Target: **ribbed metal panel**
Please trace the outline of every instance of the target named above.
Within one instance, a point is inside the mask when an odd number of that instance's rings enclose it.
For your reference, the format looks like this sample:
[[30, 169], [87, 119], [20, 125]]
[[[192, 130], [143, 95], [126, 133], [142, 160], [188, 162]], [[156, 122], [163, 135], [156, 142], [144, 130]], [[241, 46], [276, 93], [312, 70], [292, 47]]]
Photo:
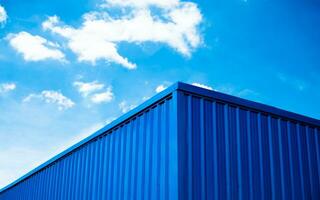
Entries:
[[320, 164], [319, 127], [286, 118], [269, 113], [199, 95], [186, 92], [179, 92], [179, 131], [180, 159], [179, 164], [180, 176], [180, 199], [263, 199], [320, 199]]
[[113, 129], [81, 146], [38, 172], [20, 182], [10, 189], [3, 191], [0, 195], [0, 200], [50, 200], [73, 199], [77, 200], [82, 199], [121, 199], [125, 200], [132, 199], [153, 199], [157, 200], [172, 199], [177, 199], [177, 153], [177, 136], [173, 123], [176, 123], [175, 115], [173, 114], [175, 105], [171, 95], [164, 100], [153, 105], [137, 115], [122, 123]]
[[252, 199], [320, 199], [320, 121], [283, 110], [181, 83], [177, 83], [140, 106], [89, 137], [53, 158], [0, 191], [0, 200], [26, 200], [96, 199], [125, 200], [129, 199], [146, 200], [171, 200]]

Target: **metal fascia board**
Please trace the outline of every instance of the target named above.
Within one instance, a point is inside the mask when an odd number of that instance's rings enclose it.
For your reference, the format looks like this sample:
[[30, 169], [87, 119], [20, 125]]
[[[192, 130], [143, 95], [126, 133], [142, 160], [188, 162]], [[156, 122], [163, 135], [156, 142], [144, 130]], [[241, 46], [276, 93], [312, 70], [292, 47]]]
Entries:
[[320, 120], [312, 118], [302, 115], [281, 109], [271, 106], [270, 106], [260, 103], [255, 102], [237, 97], [210, 90], [183, 83], [179, 82], [178, 83], [178, 90], [184, 91], [195, 94], [200, 95], [219, 100], [233, 104], [236, 104], [245, 107], [271, 114], [294, 120], [295, 121], [299, 121], [315, 126], [320, 127]]

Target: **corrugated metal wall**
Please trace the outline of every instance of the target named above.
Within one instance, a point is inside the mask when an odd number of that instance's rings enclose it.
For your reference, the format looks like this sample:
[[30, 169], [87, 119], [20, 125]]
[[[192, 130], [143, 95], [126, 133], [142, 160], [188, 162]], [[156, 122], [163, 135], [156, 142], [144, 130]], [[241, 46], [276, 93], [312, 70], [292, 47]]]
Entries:
[[179, 164], [179, 191], [180, 199], [188, 200], [213, 199], [313, 199], [320, 199], [320, 128], [276, 116], [269, 113], [263, 113], [236, 105], [218, 101], [184, 92], [180, 92], [178, 96], [179, 140], [180, 159]]
[[177, 180], [177, 136], [175, 126], [176, 121], [174, 111], [175, 103], [170, 95], [163, 101], [159, 102], [146, 110], [110, 131], [82, 146], [35, 174], [0, 194], [0, 200], [22, 200], [26, 199], [31, 200], [47, 200], [51, 199], [60, 200], [64, 199], [68, 200], [89, 199], [121, 199], [125, 200], [132, 199], [152, 199], [157, 200], [172, 199], [177, 200]]
[[[273, 108], [248, 102], [236, 98], [178, 83], [143, 106], [120, 120], [126, 120], [113, 128], [85, 143], [81, 143], [68, 153], [52, 163], [42, 168], [32, 175], [17, 181], [16, 185], [12, 185], [0, 192], [0, 200], [27, 200], [95, 199], [126, 200], [130, 199], [145, 200], [173, 200], [252, 199], [320, 199], [320, 128], [317, 121]], [[283, 116], [268, 113], [268, 109]], [[296, 121], [292, 118], [298, 119], [303, 121]]]

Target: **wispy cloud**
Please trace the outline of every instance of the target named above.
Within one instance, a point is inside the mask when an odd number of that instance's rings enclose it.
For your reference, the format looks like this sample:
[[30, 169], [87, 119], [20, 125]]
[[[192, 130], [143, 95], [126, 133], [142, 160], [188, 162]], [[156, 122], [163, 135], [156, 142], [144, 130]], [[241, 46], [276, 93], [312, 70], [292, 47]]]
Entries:
[[85, 82], [77, 81], [72, 84], [76, 87], [83, 97], [87, 97], [91, 93], [99, 91], [104, 88], [104, 84], [100, 83], [98, 83], [98, 81], [89, 82]]
[[4, 7], [0, 5], [0, 26], [5, 23], [8, 17], [6, 11]]
[[192, 82], [192, 85], [206, 89], [211, 90], [213, 90], [213, 88], [209, 86], [199, 83], [194, 82], [193, 84]]
[[106, 125], [112, 122], [118, 118], [115, 117], [108, 117], [105, 121], [105, 123]]
[[155, 90], [157, 93], [158, 93], [166, 89], [168, 87], [162, 84], [158, 86], [157, 86]]
[[46, 90], [45, 90], [38, 94], [31, 94], [24, 98], [23, 101], [24, 103], [29, 102], [35, 99], [43, 101], [46, 103], [50, 104], [54, 104], [57, 105], [59, 110], [63, 110], [68, 109], [74, 106], [75, 104], [72, 100], [68, 98], [61, 93], [56, 91]]
[[170, 86], [171, 84], [171, 82], [167, 81], [163, 81], [162, 83], [158, 85], [155, 89], [155, 92], [158, 93], [164, 90]]
[[227, 84], [225, 85], [216, 86], [214, 90], [220, 92], [231, 95], [243, 98], [248, 97], [255, 97], [259, 96], [259, 94], [253, 90], [248, 88], [238, 88], [232, 85]]
[[[198, 27], [202, 20], [202, 15], [196, 4], [191, 2], [183, 2], [176, 0], [172, 1], [164, 0], [133, 1], [133, 0], [122, 1], [118, 0], [106, 0], [102, 6], [106, 11], [95, 11], [84, 14], [82, 26], [76, 27], [63, 24], [57, 16], [49, 17], [42, 25], [44, 30], [48, 30], [67, 39], [67, 45], [78, 57], [78, 61], [86, 61], [95, 64], [97, 60], [102, 60], [119, 64], [129, 69], [136, 69], [136, 64], [132, 63], [125, 57], [119, 54], [117, 44], [123, 42], [138, 44], [145, 42], [152, 42], [165, 44], [187, 57], [191, 56], [192, 51], [201, 45], [201, 36]], [[118, 9], [122, 16], [113, 17], [107, 12], [108, 8], [113, 9]]]
[[62, 61], [65, 61], [65, 56], [59, 49], [59, 45], [55, 43], [51, 42], [40, 36], [31, 34], [23, 31], [16, 34], [9, 34], [7, 37], [11, 46], [19, 53], [23, 55], [24, 60], [29, 61], [40, 61], [50, 59]]
[[137, 106], [133, 104], [128, 104], [128, 103], [127, 101], [123, 101], [119, 103], [119, 107], [122, 113], [125, 113], [131, 110]]
[[91, 96], [91, 100], [92, 102], [97, 104], [110, 102], [113, 99], [114, 95], [112, 91], [112, 88], [110, 87], [108, 87], [105, 92], [97, 93], [96, 93]]
[[166, 9], [169, 9], [173, 7], [178, 5], [180, 2], [180, 0], [104, 0], [105, 3], [101, 5], [104, 7], [114, 6], [127, 7], [131, 7], [146, 8], [151, 6], [155, 6]]
[[277, 76], [278, 79], [282, 82], [300, 91], [303, 91], [308, 86], [306, 82], [302, 80], [297, 78], [290, 75], [287, 75], [282, 73], [278, 73]]
[[220, 85], [213, 87], [201, 83], [193, 82], [192, 85], [206, 89], [211, 90], [212, 90], [223, 93], [235, 96], [244, 98], [245, 97], [254, 97], [258, 96], [258, 93], [252, 90], [247, 88], [241, 89], [229, 84]]
[[3, 83], [1, 84], [0, 85], [0, 94], [3, 94], [16, 89], [16, 84], [14, 83]]
[[111, 101], [114, 97], [113, 91], [111, 86], [106, 87], [103, 83], [99, 83], [98, 81], [86, 82], [77, 81], [72, 84], [77, 88], [77, 89], [80, 94], [84, 97], [89, 99], [92, 103], [96, 104], [107, 103]]

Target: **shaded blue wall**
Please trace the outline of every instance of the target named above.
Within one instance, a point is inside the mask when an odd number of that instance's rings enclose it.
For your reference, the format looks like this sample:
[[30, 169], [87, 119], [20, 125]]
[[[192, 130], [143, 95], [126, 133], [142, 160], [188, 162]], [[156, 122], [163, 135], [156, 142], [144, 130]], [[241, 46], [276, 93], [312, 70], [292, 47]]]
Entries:
[[232, 103], [188, 92], [180, 91], [179, 96], [179, 133], [180, 155], [179, 169], [180, 173], [180, 199], [274, 199], [320, 199], [320, 145], [320, 129], [311, 124], [300, 122], [270, 113], [264, 112]]

